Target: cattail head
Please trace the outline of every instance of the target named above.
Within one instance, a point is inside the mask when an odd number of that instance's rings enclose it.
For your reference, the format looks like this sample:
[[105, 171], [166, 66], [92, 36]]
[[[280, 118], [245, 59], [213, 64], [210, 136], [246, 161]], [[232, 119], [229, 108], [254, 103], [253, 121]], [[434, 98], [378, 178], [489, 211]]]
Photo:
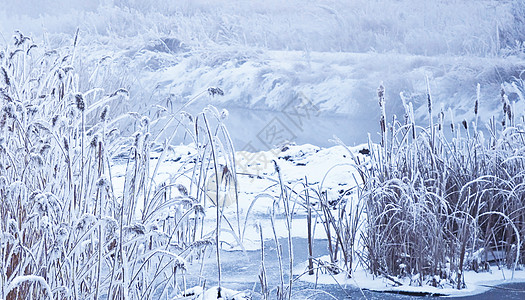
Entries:
[[103, 123], [106, 119], [109, 108], [109, 105], [105, 105], [100, 114], [100, 118]]
[[281, 173], [280, 172], [280, 168], [275, 160], [272, 160], [273, 164], [274, 164], [274, 168], [277, 174]]
[[64, 137], [63, 140], [64, 149], [66, 152], [69, 151], [69, 143], [66, 137]]
[[90, 145], [93, 149], [94, 148], [97, 146], [98, 140], [98, 135], [94, 135], [90, 143]]
[[466, 120], [464, 119], [462, 122], [462, 124], [465, 130], [469, 129], [468, 128], [468, 124]]
[[79, 33], [79, 29], [78, 26], [75, 34], [75, 36], [73, 46], [74, 47], [76, 47], [78, 40]]
[[182, 184], [178, 184], [177, 187], [179, 192], [184, 196], [188, 196], [188, 192], [187, 188], [183, 185]]
[[512, 111], [512, 107], [510, 103], [508, 102], [508, 98], [507, 100], [507, 105], [506, 103], [507, 111], [506, 109], [507, 113], [507, 116], [509, 121], [513, 120], [512, 119], [513, 114]]
[[406, 98], [403, 92], [400, 92], [400, 96], [402, 103], [403, 106], [405, 111], [404, 118], [404, 123], [405, 125], [408, 124], [410, 112], [409, 108], [407, 104]]
[[383, 135], [386, 131], [386, 122], [385, 103], [385, 91], [384, 87], [381, 83], [377, 90], [378, 98], [379, 105], [381, 110], [380, 123], [381, 132]]
[[512, 114], [509, 101], [504, 88], [502, 84], [501, 89], [501, 99], [503, 106], [503, 111], [502, 126], [505, 127], [506, 125], [507, 117], [510, 121], [511, 120]]
[[427, 95], [427, 102], [429, 115], [432, 115], [432, 102], [429, 92]]
[[82, 94], [79, 93], [75, 95], [75, 98], [77, 109], [82, 112], [85, 110], [85, 103]]
[[10, 79], [7, 73], [7, 72], [4, 67], [1, 67], [0, 70], [0, 74], [4, 82], [7, 86], [10, 86], [11, 82], [10, 84]]
[[478, 113], [480, 97], [480, 85], [478, 82], [477, 87], [477, 94], [474, 108], [474, 112], [477, 118]]
[[451, 108], [449, 108], [450, 118], [451, 116], [451, 122], [450, 127], [451, 125], [451, 131], [453, 134], [455, 130], [455, 126], [454, 122], [455, 124], [454, 118], [454, 114]]
[[440, 130], [440, 132], [443, 128], [444, 116], [444, 108], [442, 104], [439, 115], [438, 116], [438, 130]]
[[384, 96], [385, 90], [383, 85], [382, 84], [378, 87], [377, 91], [379, 103], [380, 108], [381, 107], [383, 107], [385, 100]]
[[431, 118], [432, 115], [432, 101], [430, 89], [429, 81], [428, 77], [426, 77], [427, 91], [427, 101], [428, 111]]
[[55, 127], [58, 119], [59, 117], [60, 116], [56, 115], [52, 118], [51, 123], [53, 127]]
[[138, 149], [138, 148], [140, 144], [141, 132], [138, 131], [133, 134], [134, 142], [134, 147]]

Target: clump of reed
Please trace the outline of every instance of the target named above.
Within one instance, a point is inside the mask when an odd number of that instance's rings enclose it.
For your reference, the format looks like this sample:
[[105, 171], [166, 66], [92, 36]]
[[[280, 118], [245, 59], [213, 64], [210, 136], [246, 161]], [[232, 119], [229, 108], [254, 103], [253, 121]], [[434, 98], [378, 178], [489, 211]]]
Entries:
[[418, 285], [428, 284], [436, 286], [450, 285], [458, 289], [465, 287], [463, 274], [467, 270], [481, 271], [489, 269], [489, 263], [495, 261], [501, 268], [505, 264], [513, 270], [517, 269], [524, 258], [522, 251], [525, 214], [523, 210], [525, 195], [523, 182], [525, 159], [524, 121], [518, 119], [503, 89], [501, 93], [503, 116], [500, 126], [494, 119], [489, 120], [486, 131], [478, 129], [479, 91], [473, 107], [475, 121], [470, 124], [464, 119], [460, 124], [450, 123], [452, 138], [447, 137], [443, 108], [435, 114], [429, 87], [427, 91], [430, 125], [422, 127], [415, 124], [412, 106], [402, 98], [405, 109], [405, 120], [399, 121], [394, 115], [388, 124], [385, 110], [384, 87], [377, 89], [381, 110], [381, 144], [377, 146], [370, 144], [370, 161], [360, 165], [356, 162], [363, 181], [361, 187], [361, 198], [365, 204], [366, 222], [361, 236], [364, 249], [360, 254], [365, 265], [374, 275], [382, 275], [393, 280], [394, 284], [401, 284], [393, 278], [410, 278], [411, 284]]
[[[212, 232], [203, 232], [204, 208], [207, 204], [205, 183], [211, 171], [219, 180], [219, 161], [235, 174], [233, 148], [223, 122], [223, 115], [211, 106], [195, 117], [181, 111], [160, 116], [168, 121], [162, 131], [169, 133], [163, 141], [152, 133], [150, 119], [133, 112], [114, 117], [110, 112], [112, 104], [124, 103], [130, 94], [123, 88], [109, 94], [98, 88], [87, 89], [90, 83], [80, 82], [79, 71], [74, 69], [77, 38], [66, 54], [56, 50], [46, 52], [21, 33], [17, 32], [13, 43], [0, 51], [0, 240], [0, 298], [5, 299], [57, 299], [116, 298], [137, 299], [158, 298], [177, 294], [185, 289], [184, 280], [178, 280], [187, 268], [187, 260], [214, 244], [219, 249], [219, 235], [221, 231], [222, 207], [217, 207], [217, 228]], [[191, 168], [174, 171], [168, 181], [157, 183], [157, 173], [178, 130], [186, 130], [196, 146], [197, 153], [188, 159]], [[117, 153], [126, 167], [123, 192], [116, 192], [112, 169]], [[128, 137], [119, 134], [119, 124], [123, 119], [132, 123], [136, 131]], [[160, 144], [161, 153], [156, 165], [152, 166], [152, 148]], [[234, 234], [240, 235], [241, 230], [228, 222]], [[217, 250], [217, 261], [220, 271], [220, 258]]]

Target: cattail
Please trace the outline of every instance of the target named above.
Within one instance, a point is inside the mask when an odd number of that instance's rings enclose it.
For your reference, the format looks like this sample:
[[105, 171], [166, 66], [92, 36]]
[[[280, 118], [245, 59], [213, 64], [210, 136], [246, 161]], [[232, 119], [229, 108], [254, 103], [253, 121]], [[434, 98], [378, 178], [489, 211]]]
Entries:
[[75, 36], [73, 46], [74, 47], [76, 47], [78, 40], [79, 33], [79, 29], [78, 26], [75, 34]]
[[474, 108], [474, 112], [477, 120], [479, 106], [480, 96], [480, 85], [478, 82], [477, 87], [477, 95]]
[[513, 113], [512, 112], [512, 105], [508, 102], [508, 98], [507, 100], [507, 116], [511, 126], [513, 125], [512, 122]]
[[140, 142], [141, 132], [136, 132], [133, 134], [134, 142], [134, 147], [138, 149], [140, 143], [138, 142]]
[[438, 116], [438, 129], [440, 132], [443, 128], [444, 116], [444, 107], [442, 103], [441, 107], [440, 112]]
[[404, 123], [405, 125], [408, 124], [410, 112], [410, 110], [407, 104], [406, 98], [403, 92], [399, 92], [401, 93], [399, 94], [405, 111], [404, 118]]
[[1, 67], [0, 70], [2, 72], [0, 72], [4, 81], [7, 86], [10, 86], [10, 80], [8, 75], [7, 72], [4, 67]]
[[82, 94], [79, 93], [75, 95], [76, 105], [78, 109], [82, 112], [85, 110], [85, 103]]
[[274, 164], [274, 168], [277, 174], [281, 173], [280, 172], [280, 168], [275, 160], [272, 160], [273, 164]]
[[432, 118], [432, 102], [430, 89], [428, 76], [426, 77], [427, 91], [427, 102], [428, 110], [430, 118]]
[[106, 119], [109, 108], [109, 105], [105, 105], [100, 114], [100, 118], [103, 123]]
[[454, 133], [455, 131], [454, 116], [453, 112], [451, 108], [449, 108], [449, 111], [451, 119], [451, 125], [450, 123], [451, 128], [451, 132]]
[[380, 125], [382, 134], [384, 134], [386, 131], [386, 122], [385, 103], [385, 99], [384, 94], [385, 90], [383, 85], [381, 84], [378, 89], [377, 92], [378, 96], [379, 104], [381, 110]]
[[510, 111], [509, 102], [504, 88], [502, 84], [501, 87], [501, 92], [500, 92], [502, 104], [503, 104], [503, 110], [502, 127], [506, 127], [506, 120], [507, 116], [509, 117], [509, 121], [512, 114]]
[[52, 119], [51, 121], [52, 127], [55, 127], [58, 119], [60, 117], [57, 115], [55, 115]]
[[469, 129], [468, 128], [468, 124], [466, 120], [464, 119], [462, 122], [462, 124], [465, 130]]
[[409, 118], [412, 125], [412, 136], [414, 140], [415, 138], [415, 121], [413, 109], [413, 105], [411, 101], [408, 105], [409, 109]]
[[90, 145], [93, 149], [94, 148], [97, 146], [98, 142], [98, 135], [94, 135], [90, 143]]
[[66, 152], [69, 151], [69, 145], [68, 141], [66, 137], [64, 137], [63, 140], [64, 148]]
[[188, 196], [188, 192], [187, 188], [183, 185], [182, 184], [178, 184], [177, 187], [179, 192], [184, 196]]

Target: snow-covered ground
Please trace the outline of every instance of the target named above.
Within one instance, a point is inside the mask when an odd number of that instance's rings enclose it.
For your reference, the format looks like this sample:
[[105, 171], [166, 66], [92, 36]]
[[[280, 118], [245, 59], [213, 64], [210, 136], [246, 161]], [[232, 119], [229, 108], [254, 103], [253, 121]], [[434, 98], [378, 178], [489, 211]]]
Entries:
[[[224, 251], [260, 251], [262, 247], [257, 226], [261, 226], [266, 243], [272, 242], [274, 229], [277, 239], [286, 239], [288, 235], [282, 204], [275, 211], [276, 218], [273, 225], [269, 219], [280, 192], [279, 177], [272, 161], [277, 162], [285, 186], [298, 193], [304, 190], [304, 183], [314, 190], [327, 192], [328, 198], [350, 203], [353, 207], [357, 199], [355, 188], [358, 176], [349, 151], [362, 162], [366, 163], [368, 144], [348, 148], [340, 145], [326, 148], [306, 144], [304, 145], [287, 145], [282, 148], [256, 152], [237, 151], [236, 158], [238, 175], [240, 220], [242, 236], [242, 246], [234, 235], [237, 212], [237, 206], [233, 199], [227, 200], [221, 217], [230, 222], [221, 222], [224, 229], [220, 237]], [[418, 278], [412, 277], [392, 278], [396, 281], [383, 276], [373, 276], [359, 263], [354, 266], [351, 278], [346, 273], [332, 274], [324, 269], [323, 265], [330, 265], [329, 256], [315, 257], [315, 266], [320, 269], [313, 275], [306, 275], [308, 261], [295, 261], [294, 274], [302, 281], [352, 289], [363, 289], [381, 292], [405, 292], [417, 294], [435, 294], [453, 296], [470, 296], [488, 291], [492, 286], [525, 281], [525, 269], [513, 270], [493, 265], [487, 272], [465, 271], [465, 289], [457, 290], [451, 283], [444, 279], [438, 279], [433, 287], [432, 282], [424, 282], [422, 286], [418, 286]], [[181, 145], [170, 149], [158, 172], [157, 183], [161, 184], [164, 180], [171, 182], [172, 175], [193, 168], [195, 150], [193, 145]], [[304, 206], [304, 200], [298, 196], [295, 200], [291, 238], [307, 239], [307, 212]], [[327, 235], [319, 215], [314, 214], [313, 237], [317, 244], [326, 244]], [[210, 202], [206, 210], [205, 232], [212, 233], [216, 225], [216, 207]], [[112, 169], [116, 187], [122, 187], [125, 168], [123, 164], [115, 164]], [[253, 271], [245, 281], [257, 283], [257, 272]], [[225, 263], [225, 268], [232, 268], [237, 263], [229, 261]], [[159, 156], [154, 154], [151, 160], [156, 163]], [[265, 263], [274, 267], [277, 261]], [[246, 295], [239, 291], [238, 297]], [[187, 276], [197, 276], [190, 272]], [[314, 208], [320, 204], [314, 202]], [[362, 214], [363, 222], [366, 215]], [[150, 168], [155, 169], [155, 163]], [[213, 185], [207, 189], [213, 190]], [[122, 192], [117, 188], [116, 193]]]
[[[304, 184], [320, 192], [325, 191], [330, 199], [338, 199], [342, 201], [352, 201], [356, 183], [353, 178], [357, 178], [356, 169], [352, 166], [353, 162], [347, 149], [342, 146], [336, 146], [329, 148], [322, 148], [307, 144], [305, 145], [289, 145], [279, 149], [273, 149], [268, 151], [252, 152], [240, 151], [236, 152], [236, 159], [238, 186], [238, 206], [246, 236], [251, 238], [244, 239], [243, 249], [255, 249], [260, 246], [255, 224], [262, 223], [268, 233], [272, 230], [269, 218], [275, 202], [279, 198], [280, 190], [279, 179], [273, 161], [280, 167], [283, 183], [296, 193], [296, 203], [294, 214], [298, 219], [293, 221], [299, 223], [293, 226], [293, 237], [306, 238], [304, 196], [297, 194], [304, 190]], [[155, 183], [160, 184], [164, 182], [186, 184], [190, 180], [180, 177], [173, 179], [173, 175], [193, 169], [194, 165], [196, 152], [194, 147], [182, 145], [172, 148], [164, 161], [158, 162], [158, 156], [153, 154], [151, 167], [152, 171], [156, 168], [156, 164], [160, 162], [160, 167], [155, 178]], [[116, 188], [114, 192], [118, 195], [122, 194], [126, 166], [121, 162], [112, 166], [112, 175]], [[226, 199], [226, 206], [222, 211], [223, 217], [232, 220], [236, 219], [237, 207], [234, 199]], [[213, 230], [215, 219], [214, 205], [210, 201], [207, 214], [209, 221], [209, 230]], [[365, 161], [367, 155], [360, 154], [358, 150], [367, 149], [366, 144], [352, 148], [355, 156]], [[211, 174], [207, 186], [209, 197], [213, 201], [214, 190], [214, 181]], [[223, 234], [224, 241], [238, 249], [240, 245], [236, 245], [234, 237]], [[277, 229], [278, 237], [287, 237], [286, 228], [278, 225]], [[326, 238], [325, 232], [319, 227], [315, 233], [316, 238]], [[282, 213], [282, 207], [276, 210], [278, 214]], [[227, 189], [229, 193], [234, 194], [234, 189]], [[278, 223], [284, 222], [281, 218]]]

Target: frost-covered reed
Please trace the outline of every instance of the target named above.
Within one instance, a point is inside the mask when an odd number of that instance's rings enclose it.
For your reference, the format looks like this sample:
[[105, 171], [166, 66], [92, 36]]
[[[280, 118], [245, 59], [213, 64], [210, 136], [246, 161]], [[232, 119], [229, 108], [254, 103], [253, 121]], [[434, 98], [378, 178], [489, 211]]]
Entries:
[[[444, 132], [442, 111], [438, 117], [438, 125], [431, 121], [429, 127], [421, 127], [413, 124], [413, 112], [405, 102], [406, 115], [402, 124], [396, 120], [388, 126], [392, 128], [388, 144], [383, 143], [379, 146], [370, 145], [370, 161], [365, 164], [356, 163], [363, 180], [361, 198], [366, 204], [366, 223], [363, 230], [361, 261], [373, 274], [386, 276], [390, 278], [409, 278], [412, 284], [419, 285], [428, 284], [436, 286], [450, 285], [460, 289], [465, 286], [463, 274], [467, 270], [482, 271], [488, 269], [489, 263], [494, 262], [501, 266], [506, 265], [513, 270], [523, 261], [523, 242], [525, 189], [523, 185], [525, 160], [524, 123], [517, 123], [509, 101], [502, 89], [503, 117], [500, 127], [492, 120], [485, 131], [479, 130], [475, 121], [472, 129], [465, 120], [461, 125], [451, 123], [453, 138], [447, 138]], [[479, 94], [472, 108], [477, 117], [479, 107]], [[429, 110], [431, 114], [431, 96], [428, 92]]]
[[[183, 279], [188, 259], [218, 244], [223, 208], [217, 207], [217, 228], [211, 234], [203, 231], [204, 207], [207, 203], [205, 183], [211, 172], [217, 177], [219, 159], [235, 175], [233, 148], [219, 112], [211, 107], [196, 116], [191, 116], [181, 111], [170, 113], [160, 107], [157, 119], [175, 124], [163, 140], [151, 133], [151, 119], [136, 113], [111, 114], [111, 106], [126, 102], [130, 94], [123, 88], [107, 93], [80, 79], [79, 72], [73, 68], [75, 45], [64, 53], [57, 51], [45, 51], [21, 33], [16, 33], [15, 42], [0, 51], [0, 236], [2, 246], [0, 250], [0, 299], [86, 299], [90, 298], [125, 299], [159, 298], [180, 293], [186, 288]], [[168, 181], [157, 182], [159, 169], [178, 130], [185, 130], [198, 150], [188, 161], [188, 168], [174, 171]], [[116, 158], [125, 165], [123, 192], [116, 191], [112, 170]], [[119, 134], [119, 124], [123, 119], [136, 130], [129, 136]], [[227, 220], [233, 234], [240, 237], [240, 223]], [[152, 146], [162, 149], [159, 158], [152, 160]], [[233, 174], [232, 185], [237, 183]]]

